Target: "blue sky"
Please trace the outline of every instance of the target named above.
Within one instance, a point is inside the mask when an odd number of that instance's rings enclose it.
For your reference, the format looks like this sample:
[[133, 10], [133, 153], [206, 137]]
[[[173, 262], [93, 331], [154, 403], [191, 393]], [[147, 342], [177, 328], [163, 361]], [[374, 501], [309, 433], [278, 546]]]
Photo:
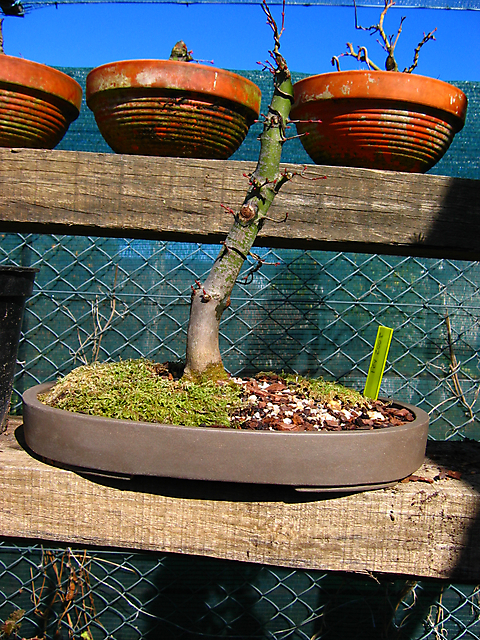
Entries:
[[[66, 4], [33, 10], [23, 18], [7, 17], [4, 23], [5, 53], [55, 66], [92, 67], [116, 60], [139, 58], [166, 58], [176, 40], [183, 39], [197, 60], [214, 60], [215, 66], [238, 70], [258, 68], [257, 61], [265, 60], [272, 45], [271, 33], [259, 5], [216, 4], [212, 5], [138, 4], [104, 4]], [[480, 11], [409, 9], [395, 7], [389, 11], [385, 25], [388, 34], [396, 33], [401, 15], [406, 17], [397, 50], [397, 61], [402, 68], [410, 65], [414, 48], [425, 33], [437, 27], [436, 40], [423, 47], [417, 73], [445, 80], [480, 80]], [[384, 54], [373, 35], [354, 29], [354, 11], [352, 7], [311, 6], [286, 6], [286, 26], [282, 41], [282, 51], [292, 70], [314, 74], [332, 71], [331, 57], [345, 51], [345, 43], [349, 41], [356, 45], [366, 45], [372, 59], [383, 67]], [[359, 23], [367, 27], [378, 22], [379, 8], [359, 8]], [[344, 59], [343, 68], [357, 68], [359, 63], [351, 59]], [[279, 21], [281, 8], [276, 6], [271, 8]]]

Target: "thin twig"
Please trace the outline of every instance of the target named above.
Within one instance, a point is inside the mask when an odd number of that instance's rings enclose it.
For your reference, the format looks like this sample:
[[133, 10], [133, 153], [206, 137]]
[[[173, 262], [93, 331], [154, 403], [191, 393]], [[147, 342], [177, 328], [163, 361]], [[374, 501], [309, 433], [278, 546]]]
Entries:
[[[355, 20], [355, 29], [365, 31], [371, 35], [378, 34], [379, 38], [378, 41], [380, 45], [387, 53], [387, 57], [385, 63], [385, 70], [395, 72], [399, 71], [394, 52], [403, 28], [403, 23], [406, 17], [402, 16], [396, 34], [389, 35], [385, 32], [384, 23], [388, 10], [395, 5], [394, 0], [384, 0], [384, 7], [380, 15], [378, 23], [367, 27], [360, 25], [358, 19], [358, 12], [356, 0], [354, 0]], [[347, 43], [347, 51], [339, 56], [335, 56], [331, 58], [332, 65], [336, 65], [338, 71], [340, 71], [340, 65], [339, 58], [342, 56], [351, 56], [366, 64], [369, 69], [380, 70], [378, 66], [369, 59], [367, 51], [365, 47], [359, 47], [356, 53], [351, 43]], [[414, 51], [414, 57], [412, 65], [404, 69], [403, 73], [411, 73], [417, 66], [421, 48], [430, 40], [435, 40], [434, 35], [436, 29], [425, 35]]]
[[444, 585], [442, 585], [437, 605], [437, 611], [435, 621], [435, 637], [439, 640], [446, 640], [447, 635], [446, 634], [443, 622], [444, 618], [443, 603], [442, 604], [444, 589]]
[[464, 405], [470, 417], [470, 422], [474, 421], [475, 417], [473, 412], [473, 408], [478, 398], [480, 391], [480, 385], [477, 389], [472, 403], [469, 403], [466, 398], [458, 374], [462, 365], [457, 360], [454, 350], [451, 325], [449, 314], [447, 312], [445, 316], [445, 322], [447, 330], [447, 336], [449, 351], [450, 362], [449, 366], [450, 376], [454, 386], [449, 385], [456, 398]]
[[[81, 638], [93, 638], [90, 627], [93, 621], [105, 631], [97, 616], [91, 585], [89, 568], [91, 561], [85, 549], [83, 557], [75, 555], [69, 547], [59, 557], [52, 551], [45, 551], [42, 546], [42, 556], [41, 567], [43, 575], [43, 580], [39, 591], [36, 590], [34, 578], [31, 570], [32, 588], [32, 598], [34, 606], [34, 611], [43, 621], [43, 631], [45, 636], [48, 620], [53, 613], [55, 602], [60, 609], [55, 621], [56, 628], [55, 635], [60, 636], [62, 624], [67, 626], [67, 631], [70, 638], [77, 637], [79, 630], [84, 628]], [[39, 609], [47, 586], [47, 582], [52, 583], [47, 574], [47, 570], [51, 570], [54, 575], [53, 585], [47, 589], [51, 594], [43, 612]], [[73, 566], [73, 560], [77, 564], [77, 570]]]
[[0, 55], [3, 54], [5, 54], [4, 47], [3, 27], [4, 18], [0, 18]]
[[[93, 326], [93, 330], [83, 338], [79, 327], [77, 325], [77, 337], [79, 346], [75, 352], [72, 348], [71, 353], [75, 359], [79, 359], [85, 365], [98, 361], [102, 340], [107, 331], [110, 329], [114, 321], [115, 317], [122, 318], [126, 315], [127, 311], [120, 313], [117, 310], [116, 284], [117, 284], [118, 265], [116, 264], [114, 280], [110, 304], [110, 312], [107, 318], [100, 313], [100, 304], [97, 295], [95, 298], [95, 302], [91, 302], [91, 314]], [[68, 307], [63, 307], [68, 316], [78, 325], [78, 321]], [[86, 349], [91, 343], [92, 354], [90, 360], [87, 356]]]
[[345, 53], [340, 54], [340, 56], [332, 58], [332, 64], [337, 63], [337, 69], [340, 70], [338, 58], [343, 57], [349, 56], [353, 57], [359, 61], [365, 63], [369, 69], [376, 70], [380, 70], [380, 68], [369, 58], [367, 48], [361, 45], [356, 53], [352, 43], [346, 42], [347, 50]]
[[436, 28], [427, 34], [426, 34], [417, 46], [414, 51], [414, 57], [412, 65], [409, 67], [404, 69], [404, 73], [410, 73], [417, 67], [419, 58], [420, 51], [424, 44], [430, 40], [435, 40], [434, 33], [438, 30]]

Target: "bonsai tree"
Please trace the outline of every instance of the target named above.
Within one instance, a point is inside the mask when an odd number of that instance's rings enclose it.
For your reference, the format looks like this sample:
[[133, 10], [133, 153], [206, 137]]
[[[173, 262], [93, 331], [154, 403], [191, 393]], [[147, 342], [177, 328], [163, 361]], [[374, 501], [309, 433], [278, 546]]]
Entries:
[[[105, 325], [97, 325], [92, 335], [94, 362], [86, 367], [79, 367], [57, 383], [50, 391], [42, 396], [42, 401], [51, 406], [73, 411], [120, 418], [136, 416], [141, 420], [179, 424], [229, 424], [231, 408], [237, 408], [237, 400], [243, 392], [238, 384], [225, 385], [228, 375], [224, 368], [219, 345], [219, 327], [223, 312], [230, 304], [230, 297], [243, 265], [250, 255], [257, 261], [256, 271], [264, 261], [250, 251], [266, 220], [269, 209], [282, 186], [298, 174], [279, 169], [283, 145], [289, 139], [287, 132], [290, 122], [290, 112], [294, 99], [291, 75], [287, 64], [280, 52], [280, 39], [284, 29], [285, 9], [283, 5], [281, 29], [277, 26], [266, 0], [262, 0], [262, 8], [273, 33], [274, 46], [264, 67], [271, 72], [273, 80], [273, 95], [263, 122], [259, 157], [255, 170], [246, 176], [248, 182], [245, 198], [237, 211], [224, 207], [233, 217], [231, 228], [205, 281], [196, 281], [192, 288], [185, 363], [152, 363], [141, 360], [111, 363], [112, 367], [96, 367], [99, 342], [115, 314], [114, 305]], [[167, 389], [154, 392], [162, 395], [162, 417], [145, 418], [148, 409], [137, 396], [134, 410], [129, 400], [126, 416], [117, 405], [117, 385], [132, 379], [151, 378], [153, 374], [156, 383], [158, 378], [166, 380]], [[367, 403], [361, 393], [321, 380], [300, 382], [297, 375], [294, 380], [289, 382], [293, 387], [298, 386], [300, 393], [328, 400], [341, 397], [352, 405], [363, 406]], [[188, 63], [193, 59], [184, 42], [179, 41], [173, 49], [170, 59]], [[92, 386], [97, 390], [108, 388], [107, 398], [96, 406]], [[83, 387], [84, 383], [90, 388], [87, 394], [71, 394], [70, 389]], [[246, 380], [245, 389], [253, 389], [257, 383], [249, 384]], [[267, 379], [277, 378], [277, 374], [265, 373]], [[171, 393], [170, 381], [175, 385], [175, 393]]]
[[184, 375], [194, 379], [206, 376], [216, 380], [226, 376], [219, 349], [219, 324], [223, 313], [230, 303], [230, 296], [244, 262], [247, 258], [258, 234], [265, 222], [268, 210], [283, 184], [292, 178], [291, 174], [280, 171], [280, 162], [283, 145], [287, 139], [286, 134], [293, 97], [291, 75], [286, 62], [280, 53], [280, 40], [284, 27], [284, 6], [282, 12], [282, 25], [280, 31], [265, 0], [263, 0], [262, 7], [273, 33], [274, 46], [266, 66], [272, 72], [274, 89], [273, 96], [263, 123], [263, 131], [260, 137], [261, 147], [256, 169], [248, 178], [248, 189], [244, 200], [238, 211], [229, 210], [233, 217], [233, 223], [205, 283], [196, 282], [192, 290], [190, 317], [187, 338], [186, 360]]
[[[384, 66], [385, 70], [397, 72], [399, 69], [395, 56], [395, 49], [402, 31], [403, 23], [406, 18], [405, 16], [401, 17], [399, 26], [395, 35], [389, 35], [385, 32], [384, 23], [386, 15], [389, 9], [395, 5], [394, 0], [384, 0], [385, 4], [377, 24], [366, 27], [359, 25], [358, 20], [356, 4], [354, 0], [355, 14], [355, 28], [361, 30], [369, 32], [370, 35], [378, 34], [379, 38], [377, 40], [387, 54]], [[369, 69], [380, 71], [382, 69], [372, 61], [369, 57], [366, 46], [359, 46], [356, 53], [352, 43], [347, 42], [347, 52], [341, 54], [332, 58], [332, 65], [335, 65], [340, 71], [340, 65], [339, 58], [345, 56], [350, 56], [355, 58], [359, 61], [365, 63]], [[434, 34], [437, 28], [424, 35], [422, 39], [414, 50], [413, 62], [410, 66], [403, 69], [403, 73], [412, 73], [418, 64], [419, 56], [421, 48], [430, 40], [435, 40]]]

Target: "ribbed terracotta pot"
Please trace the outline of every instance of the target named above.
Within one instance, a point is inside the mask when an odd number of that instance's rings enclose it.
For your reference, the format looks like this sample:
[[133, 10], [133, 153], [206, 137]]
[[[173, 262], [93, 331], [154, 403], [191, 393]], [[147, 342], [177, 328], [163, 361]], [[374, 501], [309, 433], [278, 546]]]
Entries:
[[435, 165], [444, 155], [456, 134], [464, 125], [467, 107], [467, 99], [463, 92], [446, 82], [422, 76], [398, 72], [354, 70], [328, 73], [305, 78], [294, 85], [295, 102], [290, 117], [297, 122], [297, 129], [305, 149], [315, 163], [320, 164], [423, 173]]
[[87, 104], [94, 113], [97, 124], [105, 140], [114, 151], [119, 153], [179, 157], [225, 159], [234, 153], [243, 141], [251, 124], [259, 116], [261, 96], [260, 89], [249, 80], [229, 71], [198, 64], [168, 60], [133, 60], [115, 62], [95, 68], [87, 75], [86, 92]]
[[82, 90], [79, 84], [71, 77], [53, 68], [31, 61], [0, 54], [0, 147], [19, 147], [52, 149], [62, 140], [69, 126], [79, 115], [82, 96]]
[[74, 467], [119, 474], [167, 477], [186, 479], [259, 484], [289, 485], [301, 490], [331, 492], [375, 489], [391, 485], [417, 470], [424, 461], [429, 419], [423, 410], [404, 403], [394, 403], [413, 412], [416, 420], [402, 425], [373, 430], [314, 432], [294, 432], [256, 431], [211, 427], [191, 427], [149, 423], [106, 418], [70, 412], [48, 406], [40, 402], [37, 396], [52, 387], [52, 382], [27, 389], [23, 396], [23, 418], [26, 443], [37, 455]]

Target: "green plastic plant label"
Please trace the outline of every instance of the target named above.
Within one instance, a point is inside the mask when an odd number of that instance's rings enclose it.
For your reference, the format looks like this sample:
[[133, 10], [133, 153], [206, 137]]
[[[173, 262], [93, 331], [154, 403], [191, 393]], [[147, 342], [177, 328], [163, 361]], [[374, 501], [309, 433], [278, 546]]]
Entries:
[[393, 329], [383, 326], [379, 326], [372, 356], [369, 368], [364, 392], [364, 396], [373, 400], [377, 400], [389, 350], [393, 333]]

